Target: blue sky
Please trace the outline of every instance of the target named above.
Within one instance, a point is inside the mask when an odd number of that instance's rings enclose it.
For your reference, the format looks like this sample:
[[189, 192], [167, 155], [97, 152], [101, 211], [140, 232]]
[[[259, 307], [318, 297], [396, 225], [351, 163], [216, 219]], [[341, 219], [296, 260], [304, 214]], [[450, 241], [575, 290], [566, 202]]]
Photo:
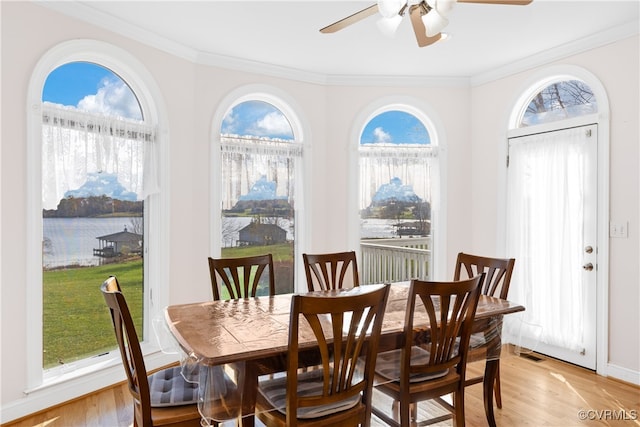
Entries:
[[[142, 120], [142, 113], [136, 97], [124, 81], [108, 69], [91, 63], [83, 62], [72, 62], [59, 67], [50, 73], [43, 88], [42, 101], [69, 106], [85, 111], [118, 116], [138, 120]], [[276, 138], [290, 140], [294, 138], [291, 125], [282, 112], [269, 103], [258, 101], [247, 101], [234, 106], [226, 115], [221, 128], [221, 133]], [[398, 144], [429, 144], [430, 140], [426, 128], [414, 115], [401, 111], [387, 111], [376, 116], [366, 125], [361, 137], [361, 144], [383, 143]]]
[[73, 107], [85, 111], [138, 120], [142, 120], [142, 113], [137, 99], [126, 83], [115, 74], [108, 69], [91, 63], [83, 62], [73, 62], [61, 66], [51, 72], [45, 82], [42, 95], [42, 101]]
[[96, 65], [84, 62], [75, 62], [59, 67], [50, 73], [45, 83], [42, 96], [42, 100], [69, 106], [76, 106], [86, 95], [96, 94], [101, 82], [105, 79], [111, 79], [116, 77], [110, 70]]
[[249, 135], [263, 137], [279, 138], [289, 140], [294, 138], [291, 126], [287, 119], [281, 111], [270, 104], [262, 101], [246, 101], [235, 106], [228, 112], [223, 121], [221, 128], [221, 133], [226, 134], [233, 134], [242, 136]]
[[361, 144], [387, 143], [394, 144], [430, 144], [430, 139], [428, 133], [424, 125], [413, 115], [402, 111], [394, 110], [381, 113], [373, 118], [365, 127], [361, 136]]

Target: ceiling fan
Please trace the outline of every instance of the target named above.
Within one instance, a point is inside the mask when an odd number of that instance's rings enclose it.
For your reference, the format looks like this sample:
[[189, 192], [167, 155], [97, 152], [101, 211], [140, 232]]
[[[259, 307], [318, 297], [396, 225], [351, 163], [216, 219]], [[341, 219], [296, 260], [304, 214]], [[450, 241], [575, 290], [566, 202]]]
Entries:
[[377, 24], [382, 33], [386, 35], [393, 35], [401, 22], [404, 15], [409, 14], [418, 45], [422, 47], [435, 43], [442, 38], [442, 31], [448, 24], [447, 16], [457, 2], [464, 3], [476, 3], [506, 5], [527, 5], [534, 0], [378, 0], [377, 3], [320, 29], [321, 33], [332, 33], [340, 30], [365, 18], [378, 13], [382, 16]]

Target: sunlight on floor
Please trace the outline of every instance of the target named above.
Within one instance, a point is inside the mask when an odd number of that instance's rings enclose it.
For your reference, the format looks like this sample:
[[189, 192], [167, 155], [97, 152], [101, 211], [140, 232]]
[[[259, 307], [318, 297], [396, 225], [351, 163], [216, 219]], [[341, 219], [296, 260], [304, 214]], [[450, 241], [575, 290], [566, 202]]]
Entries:
[[58, 417], [53, 417], [52, 419], [45, 421], [32, 427], [44, 427], [52, 425], [55, 425], [56, 421], [60, 418]]
[[557, 373], [551, 372], [550, 375], [566, 385], [573, 393], [581, 399], [584, 403], [588, 405], [588, 403], [586, 399], [568, 382], [563, 375]]

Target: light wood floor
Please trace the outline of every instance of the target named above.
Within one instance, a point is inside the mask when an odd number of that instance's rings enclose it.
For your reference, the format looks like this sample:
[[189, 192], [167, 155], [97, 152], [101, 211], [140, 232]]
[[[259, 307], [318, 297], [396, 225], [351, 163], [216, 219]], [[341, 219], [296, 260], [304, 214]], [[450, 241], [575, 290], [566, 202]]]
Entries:
[[[546, 426], [640, 426], [640, 387], [601, 377], [590, 371], [542, 356], [539, 362], [507, 351], [501, 362], [503, 408], [495, 410], [498, 427], [529, 426], [533, 427]], [[83, 427], [87, 426], [106, 427], [131, 426], [133, 417], [131, 400], [126, 385], [106, 389], [70, 403], [61, 405], [2, 427]], [[471, 427], [486, 426], [482, 397], [481, 385], [467, 387], [465, 394], [466, 425]], [[468, 367], [471, 374], [479, 372], [482, 368], [478, 365]], [[376, 399], [373, 405], [387, 405], [387, 402]], [[436, 426], [450, 426], [452, 421], [447, 421]], [[384, 425], [374, 418], [371, 425]], [[580, 419], [583, 412], [589, 419]], [[420, 415], [428, 408], [422, 407]]]

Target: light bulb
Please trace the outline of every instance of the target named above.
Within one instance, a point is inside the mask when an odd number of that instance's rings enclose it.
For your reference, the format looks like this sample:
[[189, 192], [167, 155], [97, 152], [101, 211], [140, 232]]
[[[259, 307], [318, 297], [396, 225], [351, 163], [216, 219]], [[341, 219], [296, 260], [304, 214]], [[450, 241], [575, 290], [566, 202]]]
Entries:
[[436, 0], [435, 7], [439, 14], [443, 16], [447, 16], [453, 9], [455, 5], [457, 0]]
[[403, 6], [407, 3], [407, 0], [378, 0], [378, 9], [380, 14], [385, 18], [391, 18], [396, 15], [398, 15]]
[[448, 24], [448, 19], [439, 14], [437, 10], [433, 9], [421, 18], [422, 19], [426, 29], [426, 35], [431, 38], [441, 32]]
[[402, 20], [402, 16], [396, 14], [396, 15], [390, 18], [382, 18], [377, 21], [377, 25], [380, 31], [386, 36], [391, 37], [395, 35], [396, 31], [400, 24]]

